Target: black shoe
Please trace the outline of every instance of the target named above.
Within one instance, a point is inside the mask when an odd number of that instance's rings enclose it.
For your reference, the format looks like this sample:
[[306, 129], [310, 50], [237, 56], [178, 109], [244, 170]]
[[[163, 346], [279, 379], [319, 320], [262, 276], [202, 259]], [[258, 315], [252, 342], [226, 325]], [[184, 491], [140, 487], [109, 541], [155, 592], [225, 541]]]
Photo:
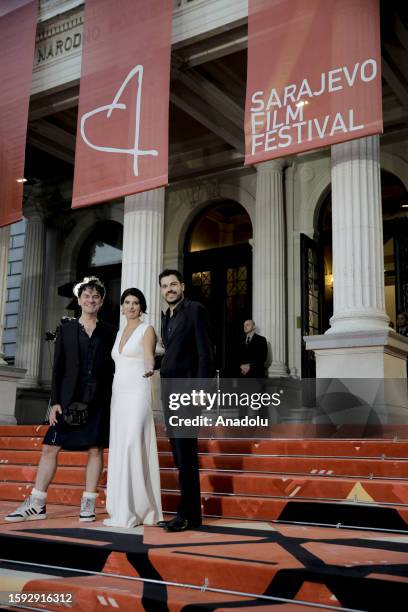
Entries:
[[176, 517], [170, 521], [168, 521], [164, 527], [166, 531], [171, 532], [180, 532], [188, 530], [198, 529], [201, 525], [201, 521], [191, 521], [178, 517]]

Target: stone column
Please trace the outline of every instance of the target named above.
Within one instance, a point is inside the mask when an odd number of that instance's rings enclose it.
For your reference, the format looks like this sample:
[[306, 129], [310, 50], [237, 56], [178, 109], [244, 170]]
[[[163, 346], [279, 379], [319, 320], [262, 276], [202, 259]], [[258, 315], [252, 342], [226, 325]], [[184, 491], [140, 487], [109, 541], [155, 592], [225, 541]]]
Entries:
[[125, 197], [124, 226], [121, 290], [131, 287], [137, 287], [143, 292], [146, 298], [148, 314], [147, 319], [154, 327], [157, 333], [160, 333], [160, 294], [158, 282], [158, 276], [161, 271], [163, 256], [164, 207], [165, 192], [164, 187]]
[[332, 146], [332, 210], [333, 242], [334, 314], [330, 321], [331, 327], [326, 334], [306, 337], [306, 348], [316, 351], [316, 378], [406, 378], [406, 357], [408, 350], [408, 340], [388, 327], [389, 319], [385, 312], [384, 269], [380, 174], [379, 149], [379, 136], [372, 136]]
[[17, 345], [15, 362], [17, 367], [26, 369], [26, 377], [19, 383], [19, 387], [35, 387], [39, 384], [41, 351], [43, 343], [42, 331], [45, 245], [45, 228], [42, 217], [39, 211], [33, 208], [28, 210], [25, 236], [20, 301], [18, 319]]
[[[57, 307], [57, 287], [56, 276], [57, 246], [58, 236], [56, 227], [46, 226], [45, 251], [44, 282], [44, 307], [43, 318], [42, 335], [44, 339], [46, 331], [54, 331], [59, 323], [61, 311]], [[41, 375], [42, 385], [46, 388], [50, 388], [52, 379], [53, 343], [49, 342], [44, 343], [44, 355], [42, 361], [42, 366]]]
[[10, 230], [9, 226], [0, 228], [0, 365], [7, 365], [4, 359], [3, 346], [3, 338], [5, 319], [5, 309], [7, 293], [8, 256], [9, 252], [9, 248]]
[[253, 271], [254, 285], [253, 316], [261, 334], [265, 336], [270, 343], [272, 352], [272, 360], [269, 370], [269, 376], [273, 377], [288, 376], [288, 371], [286, 363], [287, 358], [286, 335], [287, 331], [286, 310], [285, 261], [285, 231], [283, 185], [284, 160], [274, 160], [270, 162], [261, 163], [257, 165], [256, 212], [254, 236], [254, 262]]
[[333, 285], [334, 313], [330, 321], [331, 329], [326, 333], [387, 329], [389, 320], [385, 312], [384, 267], [379, 147], [379, 136], [371, 136], [332, 146], [332, 216], [333, 238]]

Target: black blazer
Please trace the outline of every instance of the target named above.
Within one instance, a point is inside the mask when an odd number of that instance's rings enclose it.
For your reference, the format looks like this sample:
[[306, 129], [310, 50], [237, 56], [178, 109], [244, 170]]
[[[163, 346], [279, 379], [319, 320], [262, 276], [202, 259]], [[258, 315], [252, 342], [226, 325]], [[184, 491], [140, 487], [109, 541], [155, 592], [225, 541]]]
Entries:
[[[214, 374], [214, 358], [208, 313], [204, 306], [199, 302], [184, 299], [175, 317], [171, 332], [167, 337], [164, 355], [162, 359], [160, 371], [161, 376], [165, 378], [211, 378]], [[166, 318], [163, 313], [162, 322], [162, 338], [163, 336], [163, 328]]]
[[247, 345], [244, 338], [240, 352], [240, 365], [245, 364], [250, 364], [251, 367], [247, 377], [265, 377], [265, 364], [268, 353], [266, 338], [258, 334], [254, 333], [250, 342]]
[[[74, 399], [74, 394], [76, 389], [80, 365], [78, 332], [79, 334], [79, 324], [77, 318], [63, 324], [58, 328], [55, 346], [51, 394], [51, 405], [59, 404], [66, 408]], [[114, 363], [111, 357], [111, 353], [115, 338], [115, 330], [113, 326], [100, 321], [98, 327], [102, 333], [102, 350], [98, 350], [95, 356], [94, 370], [97, 380], [96, 401], [108, 404], [110, 401], [114, 369]]]

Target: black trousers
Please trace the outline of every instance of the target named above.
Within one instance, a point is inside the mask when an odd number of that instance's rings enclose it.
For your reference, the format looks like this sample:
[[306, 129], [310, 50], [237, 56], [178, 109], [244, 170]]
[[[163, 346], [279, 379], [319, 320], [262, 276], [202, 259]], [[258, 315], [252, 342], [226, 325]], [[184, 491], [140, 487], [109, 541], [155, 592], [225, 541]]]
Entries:
[[175, 464], [179, 472], [179, 482], [181, 497], [177, 512], [178, 517], [185, 519], [196, 524], [201, 524], [201, 499], [199, 473], [198, 458], [198, 443], [197, 438], [170, 438], [170, 441]]

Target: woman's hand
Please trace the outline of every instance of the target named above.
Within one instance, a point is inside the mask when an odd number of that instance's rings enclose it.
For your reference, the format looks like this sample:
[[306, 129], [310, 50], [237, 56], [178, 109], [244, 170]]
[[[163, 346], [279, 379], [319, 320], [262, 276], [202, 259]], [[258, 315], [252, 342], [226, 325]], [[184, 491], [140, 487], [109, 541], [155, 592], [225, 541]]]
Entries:
[[144, 366], [145, 372], [143, 376], [145, 378], [151, 377], [154, 373], [154, 352], [156, 345], [156, 335], [152, 326], [149, 326], [146, 330], [143, 340], [144, 352]]
[[62, 407], [60, 404], [56, 404], [51, 407], [51, 410], [49, 416], [49, 422], [51, 426], [57, 425], [58, 421], [57, 417], [57, 413], [62, 414]]

